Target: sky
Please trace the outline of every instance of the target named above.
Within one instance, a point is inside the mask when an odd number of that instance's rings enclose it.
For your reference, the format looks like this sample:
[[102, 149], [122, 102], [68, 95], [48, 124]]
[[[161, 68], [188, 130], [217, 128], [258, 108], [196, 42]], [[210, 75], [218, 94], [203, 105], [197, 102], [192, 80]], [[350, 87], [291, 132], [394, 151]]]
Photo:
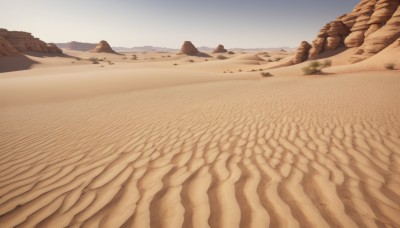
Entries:
[[38, 0], [32, 1], [20, 0], [2, 1], [2, 12], [0, 16], [0, 27], [13, 31], [27, 31], [46, 42], [52, 42], [56, 43], [74, 41], [97, 43], [101, 40], [107, 40], [111, 46], [128, 47], [151, 45], [160, 47], [179, 48], [185, 40], [191, 40], [197, 47], [204, 46], [214, 47], [221, 43], [227, 48], [296, 47], [304, 40], [311, 42], [322, 27], [326, 24], [339, 16], [352, 10], [359, 0], [195, 0], [60, 0]]

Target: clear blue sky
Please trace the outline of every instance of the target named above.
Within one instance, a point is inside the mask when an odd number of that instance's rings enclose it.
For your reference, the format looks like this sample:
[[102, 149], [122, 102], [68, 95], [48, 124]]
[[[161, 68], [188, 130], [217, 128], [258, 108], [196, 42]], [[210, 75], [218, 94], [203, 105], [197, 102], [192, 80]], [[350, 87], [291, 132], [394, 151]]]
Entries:
[[27, 31], [47, 42], [66, 42], [70, 41], [97, 42], [103, 39], [108, 41], [113, 46], [123, 46], [127, 47], [149, 45], [175, 48], [179, 48], [184, 40], [190, 40], [197, 46], [209, 46], [213, 47], [220, 43], [229, 48], [240, 47], [275, 47], [286, 46], [297, 47], [302, 40], [311, 41], [323, 25], [339, 16], [352, 10], [359, 0], [217, 0], [82, 0], [37, 0], [33, 1], [19, 0], [2, 1], [2, 12], [0, 16], [0, 26], [10, 30], [16, 30]]

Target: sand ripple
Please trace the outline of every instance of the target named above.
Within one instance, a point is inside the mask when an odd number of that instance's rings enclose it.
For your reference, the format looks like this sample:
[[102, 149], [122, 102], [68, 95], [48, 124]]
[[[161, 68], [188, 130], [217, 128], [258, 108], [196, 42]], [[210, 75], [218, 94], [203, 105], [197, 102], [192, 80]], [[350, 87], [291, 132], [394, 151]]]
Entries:
[[269, 80], [205, 83], [64, 102], [1, 108], [0, 116], [0, 227], [249, 227], [400, 227], [400, 199], [400, 78], [364, 76], [325, 79], [273, 79]]

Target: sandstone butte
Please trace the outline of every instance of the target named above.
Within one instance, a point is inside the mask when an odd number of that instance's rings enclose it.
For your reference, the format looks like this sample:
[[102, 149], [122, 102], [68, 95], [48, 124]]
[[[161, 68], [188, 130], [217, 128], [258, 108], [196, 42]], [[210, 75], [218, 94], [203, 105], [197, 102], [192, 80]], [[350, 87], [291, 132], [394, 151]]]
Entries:
[[199, 53], [198, 49], [189, 41], [185, 41], [182, 46], [180, 52], [180, 53], [192, 56], [198, 55]]
[[108, 43], [107, 41], [103, 40], [101, 41], [97, 44], [95, 48], [90, 50], [91, 52], [102, 53], [116, 53], [111, 47]]
[[227, 51], [222, 44], [219, 44], [213, 51], [213, 53], [223, 53], [227, 52]]

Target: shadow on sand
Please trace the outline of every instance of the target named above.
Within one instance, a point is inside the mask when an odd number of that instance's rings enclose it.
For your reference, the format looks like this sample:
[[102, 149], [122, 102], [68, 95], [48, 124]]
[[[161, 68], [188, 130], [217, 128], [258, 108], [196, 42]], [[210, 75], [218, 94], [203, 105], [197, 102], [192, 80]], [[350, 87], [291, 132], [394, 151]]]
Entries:
[[[198, 52], [197, 54], [193, 55], [188, 54], [187, 56], [204, 57], [212, 57], [212, 56], [206, 53], [202, 52]], [[186, 55], [186, 54], [179, 52], [180, 53], [175, 54], [179, 56], [180, 55]]]
[[2, 57], [0, 59], [0, 73], [16, 71], [27, 70], [31, 68], [33, 64], [38, 64], [38, 62], [28, 58], [24, 55], [20, 54], [19, 55]]
[[211, 57], [209, 54], [201, 52], [200, 52], [195, 56], [200, 57]]
[[[333, 76], [338, 74], [325, 72], [320, 72], [318, 73], [307, 75], [303, 75], [301, 76], [308, 77], [312, 77], [325, 76]], [[320, 77], [322, 78], [324, 77]]]
[[71, 58], [71, 59], [76, 57], [65, 54], [56, 54], [46, 53], [30, 52], [26, 52], [26, 53], [13, 56], [9, 56], [1, 57], [0, 60], [0, 73], [10, 72], [15, 71], [27, 70], [31, 68], [33, 64], [40, 64], [40, 63], [36, 61], [29, 58], [28, 57], [28, 56], [37, 57], [35, 58], [54, 57]]
[[349, 49], [345, 47], [341, 47], [335, 50], [330, 51], [326, 51], [320, 54], [311, 60], [317, 60], [327, 58], [329, 58], [333, 56], [337, 55]]
[[56, 54], [48, 53], [32, 52], [24, 52], [24, 55], [29, 56], [40, 58], [49, 57], [61, 57], [70, 58], [74, 58], [74, 56], [72, 56], [62, 53], [64, 54]]

